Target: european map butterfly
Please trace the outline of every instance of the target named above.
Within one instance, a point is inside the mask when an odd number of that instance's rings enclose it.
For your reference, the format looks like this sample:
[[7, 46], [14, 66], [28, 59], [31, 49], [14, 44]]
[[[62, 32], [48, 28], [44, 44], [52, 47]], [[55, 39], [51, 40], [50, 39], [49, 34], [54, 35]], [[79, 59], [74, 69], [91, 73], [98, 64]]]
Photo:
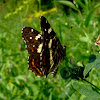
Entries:
[[22, 29], [22, 36], [24, 39], [27, 46], [28, 53], [30, 54], [28, 61], [29, 61], [29, 68], [27, 68], [33, 71], [31, 72], [34, 72], [36, 76], [44, 76], [48, 77], [46, 76], [51, 72], [53, 72], [53, 77], [57, 71], [59, 62], [65, 58], [66, 54], [66, 46], [62, 45], [61, 44], [56, 34], [45, 17], [43, 16], [41, 16], [40, 19], [41, 28], [41, 32], [39, 32], [36, 30], [30, 27], [26, 27]]

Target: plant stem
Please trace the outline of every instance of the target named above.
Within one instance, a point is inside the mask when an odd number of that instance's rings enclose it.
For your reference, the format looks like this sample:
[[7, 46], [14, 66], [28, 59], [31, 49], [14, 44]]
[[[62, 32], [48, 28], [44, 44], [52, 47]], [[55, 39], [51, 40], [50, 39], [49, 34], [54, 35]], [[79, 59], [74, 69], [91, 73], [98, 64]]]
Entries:
[[[100, 91], [100, 88], [99, 88], [90, 82], [85, 79], [83, 79], [84, 81], [90, 84]], [[99, 93], [100, 93], [100, 92], [99, 91]]]

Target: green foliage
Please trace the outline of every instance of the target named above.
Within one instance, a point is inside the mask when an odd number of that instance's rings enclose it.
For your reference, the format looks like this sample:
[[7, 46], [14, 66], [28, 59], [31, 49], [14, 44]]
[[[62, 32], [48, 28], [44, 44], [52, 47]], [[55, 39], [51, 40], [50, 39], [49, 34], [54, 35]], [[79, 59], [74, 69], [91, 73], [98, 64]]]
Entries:
[[93, 11], [90, 11], [85, 21], [85, 25], [87, 28], [89, 24], [93, 15], [93, 14], [98, 7], [100, 7], [100, 3], [96, 5], [92, 10]]
[[[53, 0], [50, 4], [46, 3], [41, 0], [1, 0], [0, 3], [0, 100], [56, 100], [93, 100], [91, 99], [99, 100], [100, 98], [100, 90], [94, 87], [97, 86], [96, 87], [100, 88], [100, 73], [99, 60], [100, 56], [99, 53], [100, 49], [94, 45], [94, 43], [100, 33], [99, 31], [100, 29], [100, 2], [96, 0], [90, 1], [92, 0], [77, 0], [73, 2], [67, 1], [57, 0]], [[57, 34], [62, 43], [66, 45], [66, 53], [67, 57], [71, 56], [74, 60], [72, 64], [73, 65], [70, 65], [68, 60], [67, 59], [59, 65], [59, 70], [56, 76], [57, 77], [52, 78], [50, 73], [47, 78], [43, 77], [36, 77], [32, 72], [28, 70], [28, 66], [27, 62], [28, 58], [28, 54], [26, 51], [25, 44], [23, 41], [21, 31], [24, 26], [29, 26], [34, 28], [35, 29], [40, 31], [39, 19], [40, 15], [42, 15], [46, 17]], [[64, 6], [65, 7], [69, 7], [67, 11], [65, 12], [60, 9]], [[84, 78], [88, 73], [87, 79], [85, 80], [89, 81], [92, 85], [83, 80]], [[72, 75], [77, 75], [73, 78], [70, 78], [74, 76]], [[65, 13], [69, 11], [69, 14]], [[66, 78], [62, 77], [66, 75]], [[50, 5], [51, 4], [53, 6], [49, 7]], [[62, 72], [65, 71], [65, 74]], [[94, 86], [92, 84], [96, 85]], [[46, 0], [49, 1], [51, 0]], [[77, 66], [77, 71], [76, 69]], [[84, 70], [84, 75], [83, 73]], [[81, 75], [82, 77], [79, 76]]]
[[62, 4], [70, 7], [76, 10], [78, 10], [72, 2], [68, 1], [57, 1]]
[[100, 69], [100, 55], [91, 55], [89, 58], [89, 63], [87, 63], [86, 67], [85, 65], [84, 76], [93, 68], [97, 69], [96, 70]]
[[[100, 93], [99, 93], [95, 91], [94, 90], [91, 86], [92, 85], [88, 85], [88, 84], [75, 81], [74, 80], [73, 85], [74, 89], [76, 90], [81, 94], [86, 96], [86, 98], [90, 98], [88, 100], [94, 100], [94, 99], [98, 100], [99, 97], [100, 99]], [[85, 98], [82, 100], [86, 100]]]

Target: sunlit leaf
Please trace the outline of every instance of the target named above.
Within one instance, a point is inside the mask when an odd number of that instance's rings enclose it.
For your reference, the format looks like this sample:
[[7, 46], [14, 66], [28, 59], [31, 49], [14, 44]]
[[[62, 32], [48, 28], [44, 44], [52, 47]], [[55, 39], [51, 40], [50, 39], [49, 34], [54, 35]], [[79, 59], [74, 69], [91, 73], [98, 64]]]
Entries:
[[68, 1], [57, 1], [62, 4], [70, 7], [74, 9], [74, 10], [78, 10], [72, 2]]

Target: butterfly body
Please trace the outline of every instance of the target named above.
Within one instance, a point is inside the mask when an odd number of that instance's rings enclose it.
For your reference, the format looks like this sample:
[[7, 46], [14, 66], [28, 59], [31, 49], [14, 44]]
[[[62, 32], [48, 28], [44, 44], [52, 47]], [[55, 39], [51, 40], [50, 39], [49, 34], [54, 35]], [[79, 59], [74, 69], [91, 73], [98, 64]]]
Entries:
[[30, 54], [29, 58], [28, 62], [29, 60], [29, 69], [33, 71], [34, 72], [36, 76], [45, 76], [43, 75], [47, 76], [50, 72], [56, 72], [56, 71], [58, 67], [59, 62], [65, 58], [66, 54], [66, 47], [62, 45], [61, 44], [53, 29], [52, 29], [50, 25], [44, 16], [41, 16], [40, 20], [41, 28], [41, 33], [30, 27], [27, 27], [23, 28], [22, 32], [22, 36], [24, 39], [27, 46], [28, 53]]

